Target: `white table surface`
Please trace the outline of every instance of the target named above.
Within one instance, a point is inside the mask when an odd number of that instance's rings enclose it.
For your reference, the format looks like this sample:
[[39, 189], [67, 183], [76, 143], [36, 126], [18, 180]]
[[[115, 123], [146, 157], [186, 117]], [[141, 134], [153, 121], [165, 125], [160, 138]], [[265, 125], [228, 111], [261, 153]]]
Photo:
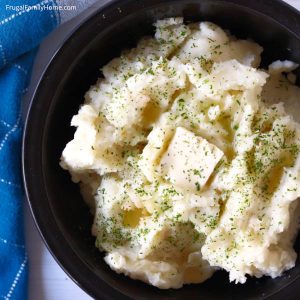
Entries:
[[[27, 248], [30, 266], [29, 281], [29, 300], [83, 300], [92, 299], [69, 278], [55, 261], [43, 243], [32, 220], [27, 204], [25, 204], [25, 220]], [[80, 20], [86, 17], [102, 3], [109, 0], [102, 0], [98, 3], [78, 17], [54, 32], [44, 42], [41, 47], [36, 61], [28, 94], [32, 94], [32, 88], [44, 67], [42, 58], [51, 55], [60, 42]], [[300, 0], [284, 0], [287, 2], [300, 10]]]

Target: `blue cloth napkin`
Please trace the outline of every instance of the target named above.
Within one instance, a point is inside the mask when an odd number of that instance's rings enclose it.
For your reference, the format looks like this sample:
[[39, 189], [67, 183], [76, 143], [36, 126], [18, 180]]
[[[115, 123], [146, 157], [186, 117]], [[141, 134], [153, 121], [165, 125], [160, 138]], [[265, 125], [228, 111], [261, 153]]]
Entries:
[[37, 46], [45, 36], [60, 24], [74, 16], [95, 2], [97, 0], [39, 0], [0, 0], [0, 299], [27, 299], [27, 286], [28, 260], [24, 244], [23, 221], [23, 191], [21, 175], [21, 137], [22, 133], [21, 100], [28, 84]]

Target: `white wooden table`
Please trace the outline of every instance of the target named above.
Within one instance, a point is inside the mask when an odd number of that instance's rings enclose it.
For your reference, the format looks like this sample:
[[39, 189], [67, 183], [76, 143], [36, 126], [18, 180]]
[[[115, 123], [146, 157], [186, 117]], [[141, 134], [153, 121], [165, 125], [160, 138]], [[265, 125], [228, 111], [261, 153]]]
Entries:
[[[83, 291], [69, 278], [55, 261], [43, 243], [39, 235], [31, 217], [27, 206], [26, 204], [25, 211], [26, 235], [28, 255], [29, 255], [30, 266], [29, 283], [29, 300], [81, 300], [92, 299]], [[50, 37], [46, 39], [40, 49], [33, 72], [31, 84], [28, 95], [32, 92], [32, 88], [44, 67], [43, 61], [43, 57], [50, 56], [63, 38], [81, 19], [86, 17], [90, 12], [102, 3], [108, 0], [102, 0], [97, 4], [95, 5], [76, 19], [64, 25], [53, 33]], [[284, 0], [287, 2], [300, 10], [300, 0]]]

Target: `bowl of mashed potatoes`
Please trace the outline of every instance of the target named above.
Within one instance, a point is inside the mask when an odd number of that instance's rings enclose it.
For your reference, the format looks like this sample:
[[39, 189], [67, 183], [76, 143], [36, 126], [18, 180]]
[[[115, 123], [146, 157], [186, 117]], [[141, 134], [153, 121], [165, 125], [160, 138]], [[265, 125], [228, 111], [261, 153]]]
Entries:
[[35, 220], [48, 247], [68, 274], [95, 298], [106, 299], [181, 299], [185, 297], [212, 299], [261, 299], [273, 297], [293, 297], [299, 294], [300, 265], [297, 260], [298, 246], [300, 179], [300, 89], [297, 85], [300, 39], [300, 14], [278, 0], [272, 5], [243, 1], [116, 1], [104, 7], [76, 30], [55, 55], [41, 79], [31, 103], [25, 129], [23, 148], [24, 176], [27, 194]]

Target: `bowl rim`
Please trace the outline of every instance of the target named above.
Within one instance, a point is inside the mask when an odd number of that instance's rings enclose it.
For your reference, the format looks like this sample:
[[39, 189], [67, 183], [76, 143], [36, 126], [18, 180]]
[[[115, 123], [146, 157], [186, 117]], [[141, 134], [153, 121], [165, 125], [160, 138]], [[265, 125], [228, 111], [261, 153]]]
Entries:
[[[92, 12], [87, 16], [77, 25], [69, 33], [61, 42], [52, 54], [49, 60], [45, 66], [35, 86], [28, 105], [25, 117], [22, 140], [22, 171], [23, 183], [26, 197], [34, 223], [44, 243], [54, 259], [69, 277], [83, 290], [92, 297], [99, 298], [98, 288], [89, 284], [89, 280], [80, 280], [80, 283], [76, 279], [76, 269], [73, 264], [65, 261], [65, 258], [59, 255], [58, 247], [62, 247], [62, 245], [57, 245], [51, 240], [49, 230], [47, 230], [42, 218], [38, 212], [38, 207], [32, 202], [32, 190], [34, 187], [30, 185], [31, 180], [31, 171], [26, 166], [26, 158], [29, 152], [29, 141], [31, 134], [30, 130], [32, 120], [31, 115], [38, 98], [39, 91], [44, 88], [43, 84], [51, 66], [73, 37], [86, 25], [99, 15], [110, 9], [116, 9], [130, 3], [140, 1], [134, 0], [112, 0], [105, 3]], [[206, 0], [209, 1], [231, 3], [235, 5], [251, 9], [272, 19], [283, 27], [292, 34], [300, 39], [300, 11], [282, 0], [258, 0], [254, 1], [244, 0]], [[120, 294], [123, 299], [131, 299], [120, 290], [101, 279], [103, 291], [101, 295], [102, 299], [117, 299], [113, 297]], [[295, 279], [291, 281], [286, 285], [273, 292], [270, 296], [262, 299], [270, 298], [276, 295], [300, 279], [300, 273]], [[154, 0], [153, 5], [166, 2], [170, 2], [173, 0]], [[66, 241], [64, 247], [69, 253], [70, 250], [76, 254]], [[53, 219], [56, 226], [56, 230], [60, 228]], [[82, 264], [82, 266], [89, 270], [86, 265]], [[287, 18], [288, 13], [292, 18]]]

